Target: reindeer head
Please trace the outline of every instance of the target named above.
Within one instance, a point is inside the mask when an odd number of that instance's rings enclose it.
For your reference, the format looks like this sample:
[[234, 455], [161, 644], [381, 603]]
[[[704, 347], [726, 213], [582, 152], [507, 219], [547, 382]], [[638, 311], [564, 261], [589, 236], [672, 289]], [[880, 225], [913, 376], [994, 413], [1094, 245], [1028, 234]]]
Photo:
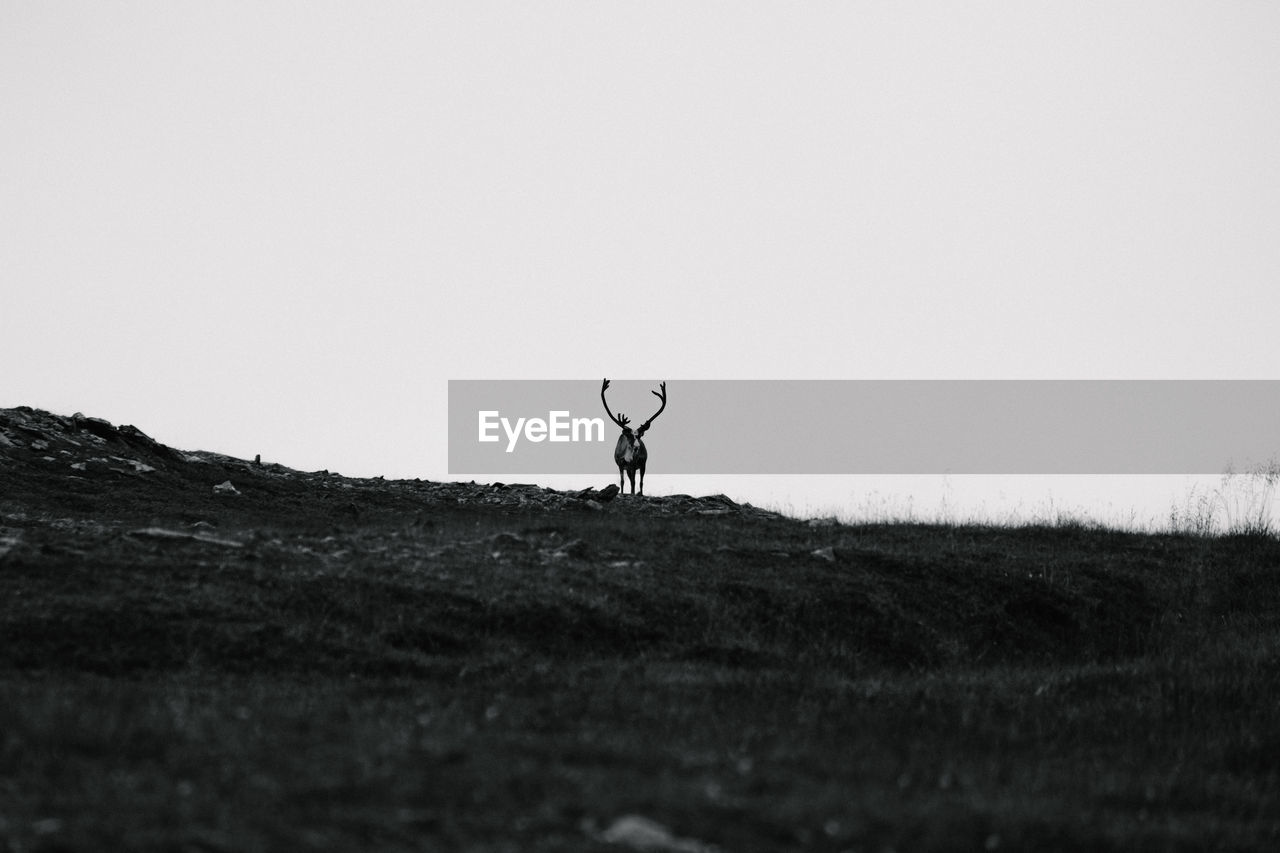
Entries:
[[623, 435], [627, 437], [629, 441], [639, 440], [650, 427], [652, 423], [665, 409], [666, 401], [665, 381], [660, 383], [660, 391], [650, 391], [661, 400], [661, 404], [659, 410], [635, 430], [630, 427], [630, 419], [621, 412], [616, 416], [610, 411], [605, 397], [605, 393], [611, 383], [607, 378], [602, 382], [601, 394], [602, 402], [611, 420], [621, 428]]

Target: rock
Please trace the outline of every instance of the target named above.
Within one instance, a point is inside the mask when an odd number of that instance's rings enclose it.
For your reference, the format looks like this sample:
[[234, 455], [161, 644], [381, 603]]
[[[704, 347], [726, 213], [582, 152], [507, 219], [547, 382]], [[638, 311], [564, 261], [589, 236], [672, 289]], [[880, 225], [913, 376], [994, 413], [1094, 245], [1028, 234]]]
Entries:
[[71, 417], [75, 428], [88, 433], [101, 439], [109, 439], [118, 437], [117, 429], [109, 422], [100, 418], [87, 417], [80, 413], [76, 413]]
[[586, 500], [583, 505], [588, 509], [594, 511], [600, 511], [604, 509], [604, 505], [594, 500]]
[[605, 503], [612, 501], [619, 493], [619, 487], [615, 484], [610, 484], [599, 492], [596, 496], [596, 500]]
[[222, 483], [218, 484], [213, 487], [213, 491], [215, 495], [232, 496], [241, 494], [228, 479]]
[[831, 562], [835, 562], [836, 559], [833, 547], [828, 546], [828, 547], [817, 549], [811, 552], [811, 555], [817, 558]]
[[202, 532], [192, 533], [157, 527], [151, 527], [130, 531], [128, 535], [135, 537], [165, 540], [183, 540], [196, 541], [228, 547], [239, 548], [243, 546], [241, 542]]
[[693, 839], [676, 837], [668, 828], [653, 820], [639, 815], [627, 815], [617, 819], [606, 829], [595, 837], [599, 840], [608, 844], [621, 845], [642, 851], [671, 851], [671, 853], [710, 853], [718, 848]]
[[112, 459], [123, 463], [132, 466], [134, 473], [140, 474], [154, 472], [156, 469], [152, 466], [148, 465], [137, 460], [121, 457], [113, 456]]
[[151, 453], [167, 461], [180, 461], [182, 457], [178, 452], [156, 441], [133, 425], [122, 425], [116, 430], [118, 438], [131, 447]]

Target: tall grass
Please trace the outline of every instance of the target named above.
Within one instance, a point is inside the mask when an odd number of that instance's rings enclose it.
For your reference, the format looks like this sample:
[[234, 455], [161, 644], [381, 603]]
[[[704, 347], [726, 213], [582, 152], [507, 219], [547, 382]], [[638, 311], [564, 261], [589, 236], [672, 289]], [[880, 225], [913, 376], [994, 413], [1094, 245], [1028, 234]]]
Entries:
[[[1037, 527], [1078, 527], [1138, 533], [1171, 533], [1201, 537], [1232, 536], [1275, 536], [1280, 530], [1275, 501], [1276, 490], [1280, 483], [1280, 461], [1274, 460], [1241, 469], [1230, 468], [1215, 481], [1207, 477], [1188, 478], [1196, 482], [1184, 484], [1182, 497], [1176, 497], [1172, 486], [1164, 498], [1147, 495], [1132, 507], [1119, 502], [1102, 502], [1110, 487], [1104, 483], [1087, 499], [1065, 500], [1051, 491], [1038, 500], [1004, 492], [984, 495], [981, 489], [957, 496], [948, 483], [934, 506], [912, 494], [875, 489], [850, 493], [845, 503], [780, 501], [762, 503], [766, 509], [816, 525], [838, 523], [847, 525], [894, 524], [964, 527], [977, 526], [1004, 528]], [[1133, 485], [1126, 481], [1115, 488], [1119, 494]], [[1167, 501], [1168, 511], [1160, 511], [1161, 501]], [[1043, 490], [1044, 484], [1037, 479], [1035, 487]]]
[[1274, 507], [1276, 487], [1280, 482], [1280, 462], [1272, 460], [1240, 471], [1229, 468], [1222, 476], [1217, 486], [1211, 490], [1192, 489], [1181, 506], [1174, 505], [1170, 510], [1168, 528], [1170, 532], [1204, 536], [1226, 535], [1273, 536], [1277, 531]]

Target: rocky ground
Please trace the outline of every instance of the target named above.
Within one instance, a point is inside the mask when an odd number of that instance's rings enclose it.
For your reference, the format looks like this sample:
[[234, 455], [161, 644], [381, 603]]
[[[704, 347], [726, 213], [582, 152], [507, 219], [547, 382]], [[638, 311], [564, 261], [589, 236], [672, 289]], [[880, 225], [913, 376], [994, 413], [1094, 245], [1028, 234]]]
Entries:
[[[234, 497], [245, 483], [275, 480], [304, 485], [317, 489], [350, 493], [355, 498], [362, 493], [396, 491], [409, 494], [424, 507], [441, 504], [463, 505], [511, 511], [603, 511], [620, 494], [617, 485], [562, 492], [529, 484], [409, 481], [345, 477], [325, 471], [303, 472], [275, 463], [243, 460], [208, 451], [178, 451], [159, 443], [132, 425], [115, 426], [103, 419], [76, 414], [63, 416], [27, 407], [0, 410], [0, 450], [11, 464], [35, 465], [50, 482], [84, 480], [90, 475], [112, 474], [124, 477], [146, 477], [161, 471], [179, 471], [194, 465], [227, 472], [227, 479], [214, 486], [215, 494]], [[702, 515], [706, 516], [729, 515], [746, 518], [780, 518], [779, 514], [738, 503], [723, 495], [700, 497], [679, 494], [659, 497], [625, 495], [628, 513], [650, 516]]]
[[563, 492], [533, 486], [355, 478], [164, 446], [134, 427], [16, 407], [0, 414], [0, 850], [439, 850], [514, 851], [1267, 850], [1279, 845], [1280, 543], [1271, 535], [1204, 536], [1132, 534], [1075, 524], [1022, 527], [801, 522], [717, 496], [632, 497], [610, 488]]

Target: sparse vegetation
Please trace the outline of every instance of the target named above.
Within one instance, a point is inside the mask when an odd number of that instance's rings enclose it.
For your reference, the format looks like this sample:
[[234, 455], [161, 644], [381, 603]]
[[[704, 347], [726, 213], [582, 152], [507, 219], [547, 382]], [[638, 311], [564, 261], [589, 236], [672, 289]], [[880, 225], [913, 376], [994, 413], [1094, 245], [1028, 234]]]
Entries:
[[1274, 500], [1276, 488], [1280, 481], [1280, 462], [1273, 460], [1265, 464], [1253, 466], [1245, 472], [1230, 470], [1224, 473], [1218, 486], [1212, 490], [1192, 490], [1181, 507], [1175, 506], [1170, 510], [1169, 525], [1171, 530], [1203, 536], [1225, 535], [1272, 536], [1275, 532]]
[[[1127, 533], [1075, 522], [1009, 527], [953, 524], [814, 524], [733, 510], [671, 515], [663, 498], [620, 498], [601, 509], [485, 504], [492, 488], [281, 473], [234, 459], [135, 456], [156, 470], [135, 474], [128, 465], [51, 468], [20, 446], [0, 449], [0, 844], [10, 850], [618, 850], [605, 828], [622, 815], [640, 815], [719, 851], [965, 850], [1268, 850], [1280, 843], [1280, 673], [1280, 541], [1259, 531]], [[211, 487], [230, 478], [241, 494], [218, 496]]]

